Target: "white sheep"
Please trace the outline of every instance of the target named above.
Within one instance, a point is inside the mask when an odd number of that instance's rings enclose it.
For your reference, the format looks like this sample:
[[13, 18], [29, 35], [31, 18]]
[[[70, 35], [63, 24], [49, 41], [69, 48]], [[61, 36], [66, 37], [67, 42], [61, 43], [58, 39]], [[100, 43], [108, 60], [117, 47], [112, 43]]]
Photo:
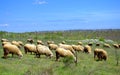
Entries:
[[34, 44], [25, 44], [24, 47], [25, 54], [27, 54], [27, 52], [31, 52], [32, 55], [32, 52], [36, 53], [37, 52], [36, 47], [36, 45]]
[[76, 51], [83, 51], [84, 49], [84, 47], [80, 45], [72, 45], [73, 49]]
[[67, 50], [63, 48], [58, 47], [56, 50], [56, 61], [58, 61], [60, 57], [72, 57], [73, 58], [76, 63], [77, 61], [77, 60], [74, 54], [69, 50]]
[[46, 46], [42, 45], [38, 44], [40, 45], [37, 45], [37, 52], [36, 57], [38, 54], [40, 58], [40, 55], [45, 55], [50, 57], [50, 59], [53, 55], [52, 51]]
[[19, 56], [20, 58], [24, 56], [23, 55], [19, 48], [15, 45], [9, 44], [11, 43], [7, 43], [3, 46], [4, 54], [3, 58], [7, 58], [7, 56], [10, 52], [11, 53], [13, 57], [13, 54], [15, 54]]
[[87, 53], [91, 53], [91, 47], [89, 45], [85, 45], [84, 48], [83, 52]]
[[74, 54], [75, 54], [75, 52], [72, 46], [71, 45], [63, 44], [62, 45], [60, 42], [59, 47], [69, 50]]

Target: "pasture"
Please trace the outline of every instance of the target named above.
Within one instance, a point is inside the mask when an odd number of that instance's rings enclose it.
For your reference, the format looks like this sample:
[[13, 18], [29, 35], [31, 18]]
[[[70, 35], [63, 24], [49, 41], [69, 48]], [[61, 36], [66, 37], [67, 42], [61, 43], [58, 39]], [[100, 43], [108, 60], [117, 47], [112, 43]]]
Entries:
[[[0, 75], [120, 75], [120, 47], [119, 49], [115, 49], [112, 45], [113, 44], [115, 43], [120, 44], [120, 30], [81, 30], [82, 31], [77, 30], [75, 31], [63, 31], [45, 32], [33, 32], [19, 33], [5, 32], [1, 31], [0, 34], [0, 39], [5, 38], [11, 41], [14, 40], [18, 41], [19, 40], [23, 42], [25, 45], [27, 39], [30, 38], [34, 39], [35, 41], [34, 43], [36, 44], [36, 40], [42, 40], [45, 44], [47, 47], [47, 43], [46, 43], [48, 40], [53, 41], [57, 44], [58, 44], [63, 41], [67, 42], [65, 43], [71, 45], [76, 44], [80, 41], [85, 45], [92, 41], [93, 45], [92, 48], [92, 52], [91, 54], [87, 54], [82, 52], [77, 52], [77, 65], [71, 61], [66, 61], [72, 59], [64, 58], [60, 58], [60, 61], [55, 61], [55, 52], [53, 49], [52, 52], [54, 53], [54, 57], [50, 59], [43, 55], [41, 58], [35, 58], [35, 55], [33, 54], [31, 55], [30, 53], [26, 54], [24, 53], [24, 49], [22, 46], [21, 50], [23, 54], [23, 58], [19, 59], [18, 56], [11, 57], [11, 54], [9, 54], [7, 59], [0, 58]], [[102, 48], [106, 50], [108, 54], [108, 60], [106, 61], [95, 61], [94, 58], [94, 54], [93, 52], [95, 48]], [[103, 47], [103, 43], [107, 43], [111, 45], [111, 47], [112, 48], [105, 48]], [[0, 41], [0, 57], [4, 56], [3, 55], [3, 51], [2, 46]], [[96, 43], [100, 43], [101, 44], [100, 46], [96, 46]]]

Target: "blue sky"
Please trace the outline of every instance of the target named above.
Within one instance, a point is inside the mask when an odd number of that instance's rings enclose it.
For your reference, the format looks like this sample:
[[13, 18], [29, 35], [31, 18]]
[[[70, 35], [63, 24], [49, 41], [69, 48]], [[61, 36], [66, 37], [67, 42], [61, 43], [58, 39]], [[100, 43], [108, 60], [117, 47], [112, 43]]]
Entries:
[[18, 32], [22, 32], [41, 31], [46, 31], [61, 30], [86, 29], [120, 29], [120, 0], [0, 0], [0, 31]]

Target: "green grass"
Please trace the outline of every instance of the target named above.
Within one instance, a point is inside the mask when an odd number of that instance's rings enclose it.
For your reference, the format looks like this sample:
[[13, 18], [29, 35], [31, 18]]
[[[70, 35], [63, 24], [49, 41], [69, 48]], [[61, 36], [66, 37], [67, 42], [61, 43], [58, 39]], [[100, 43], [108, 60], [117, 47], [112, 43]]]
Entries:
[[[54, 57], [50, 59], [45, 57], [44, 55], [39, 58], [35, 58], [35, 55], [28, 54], [24, 54], [24, 50], [22, 47], [21, 51], [22, 51], [24, 56], [22, 57], [24, 58], [20, 59], [16, 56], [15, 56], [12, 58], [10, 54], [7, 59], [4, 59], [0, 58], [0, 75], [118, 75], [120, 74], [120, 49], [118, 49], [117, 52], [119, 59], [119, 64], [117, 67], [116, 65], [116, 61], [115, 50], [117, 49], [111, 48], [104, 48], [101, 46], [97, 48], [102, 48], [106, 50], [108, 53], [108, 60], [106, 61], [95, 61], [93, 57], [93, 50], [96, 48], [95, 43], [92, 47], [92, 52], [91, 54], [87, 54], [80, 52], [77, 53], [78, 58], [78, 62], [76, 66], [75, 63], [70, 63], [63, 58], [60, 58], [60, 61], [58, 62], [55, 61], [55, 53], [53, 50], [54, 56]], [[110, 30], [108, 31], [75, 31], [57, 32], [38, 32], [36, 37], [36, 33], [32, 32], [28, 33], [16, 33], [0, 32], [0, 38], [5, 38], [11, 41], [14, 40], [20, 40], [24, 42], [25, 43], [28, 38], [31, 38], [35, 40], [36, 42], [36, 38], [45, 42], [45, 46], [48, 40], [51, 40], [56, 41], [54, 42], [58, 44], [62, 41], [66, 41], [67, 44], [77, 44], [78, 41], [89, 39], [97, 39], [103, 42], [107, 39], [113, 40], [116, 43], [120, 43], [120, 38], [117, 37], [120, 37], [120, 30]], [[4, 56], [3, 55], [3, 50], [0, 42], [0, 57]], [[66, 65], [67, 62], [70, 65]], [[84, 45], [87, 44], [85, 41]]]

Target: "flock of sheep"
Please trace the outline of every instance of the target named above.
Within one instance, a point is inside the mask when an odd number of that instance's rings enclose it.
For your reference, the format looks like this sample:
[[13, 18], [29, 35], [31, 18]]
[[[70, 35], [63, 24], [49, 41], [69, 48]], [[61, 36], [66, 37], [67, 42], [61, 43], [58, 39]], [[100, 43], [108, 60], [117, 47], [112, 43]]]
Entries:
[[[56, 61], [58, 61], [60, 57], [71, 57], [73, 58], [75, 63], [77, 63], [77, 56], [76, 52], [82, 51], [80, 52], [91, 54], [92, 50], [91, 46], [94, 44], [90, 43], [86, 45], [83, 46], [82, 42], [78, 42], [78, 44], [76, 45], [70, 45], [66, 44], [63, 40], [61, 43], [57, 44], [56, 44], [52, 41], [47, 41], [47, 45], [44, 44], [41, 40], [37, 40], [37, 44], [38, 45], [34, 44], [34, 40], [32, 39], [27, 39], [27, 43], [26, 44], [22, 44], [24, 43], [20, 41], [13, 41], [11, 42], [6, 39], [1, 39], [3, 50], [4, 53], [2, 58], [7, 58], [8, 54], [12, 54], [12, 56], [15, 54], [19, 56], [21, 59], [23, 56], [23, 54], [21, 50], [21, 47], [24, 47], [24, 50], [25, 54], [29, 53], [33, 54], [31, 53], [34, 53], [35, 57], [39, 58], [41, 55], [45, 55], [50, 58], [54, 56], [54, 54], [52, 50], [54, 50], [56, 55], [55, 54], [56, 58]], [[103, 49], [99, 48], [95, 48], [94, 51], [94, 59], [97, 60], [95, 59], [100, 60], [107, 60], [108, 56], [107, 51]], [[113, 44], [113, 47], [118, 48], [120, 48], [120, 44]], [[103, 47], [107, 47], [109, 48], [112, 47], [108, 44], [104, 44]], [[97, 42], [96, 46], [100, 46], [99, 42], [98, 44]]]

